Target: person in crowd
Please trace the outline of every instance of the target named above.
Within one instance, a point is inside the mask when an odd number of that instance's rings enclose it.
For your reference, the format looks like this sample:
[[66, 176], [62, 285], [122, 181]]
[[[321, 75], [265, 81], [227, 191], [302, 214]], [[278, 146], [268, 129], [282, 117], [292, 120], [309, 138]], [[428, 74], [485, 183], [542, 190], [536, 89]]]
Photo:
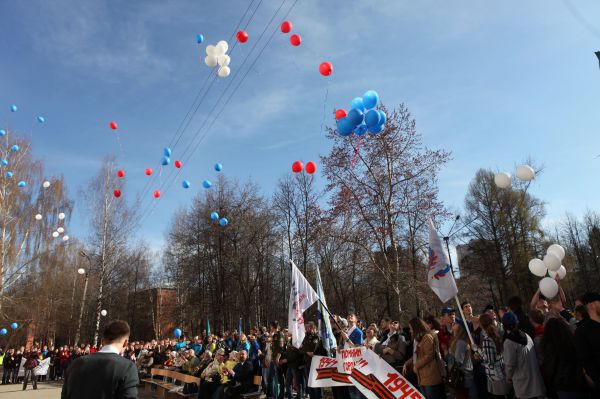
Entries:
[[215, 358], [212, 363], [210, 363], [200, 375], [201, 381], [199, 389], [199, 399], [210, 399], [220, 386], [221, 380], [219, 371], [223, 368], [226, 354], [225, 349], [221, 348], [215, 352]]
[[272, 342], [271, 349], [271, 356], [269, 360], [269, 368], [267, 382], [267, 399], [273, 399], [277, 398], [277, 393], [283, 388], [280, 384], [278, 376], [277, 364], [275, 360], [280, 349], [281, 349], [280, 342], [283, 339], [285, 343], [285, 338], [282, 331], [280, 329], [277, 321], [273, 321], [270, 325], [271, 341]]
[[464, 376], [464, 387], [456, 388], [456, 399], [478, 398], [473, 371], [473, 363], [471, 357], [471, 347], [466, 329], [468, 328], [462, 320], [458, 319], [454, 325], [452, 330], [453, 334], [449, 349], [447, 361], [450, 368], [457, 366]]
[[358, 318], [356, 314], [352, 312], [348, 315], [347, 319], [348, 323], [348, 330], [346, 333], [350, 342], [355, 346], [362, 346], [364, 339], [364, 334], [362, 330], [357, 326]]
[[530, 308], [531, 310], [536, 309], [541, 310], [545, 317], [549, 310], [548, 299], [542, 294], [540, 289], [538, 288], [537, 290], [532, 297], [531, 301], [530, 302]]
[[592, 389], [594, 397], [600, 397], [600, 293], [596, 292], [588, 292], [581, 298], [586, 307], [589, 315], [589, 319], [579, 325], [575, 332], [575, 340], [577, 352], [580, 363], [583, 367], [585, 379], [588, 384]]
[[240, 350], [238, 357], [239, 362], [231, 369], [226, 369], [225, 374], [229, 377], [230, 381], [224, 391], [224, 397], [227, 399], [232, 399], [237, 398], [242, 394], [250, 392], [253, 387], [253, 368], [252, 364], [248, 359], [248, 354], [246, 350]]
[[505, 331], [505, 336], [503, 346], [503, 353], [507, 383], [512, 384], [516, 398], [538, 398], [545, 394], [545, 388], [535, 352], [533, 341], [530, 336], [519, 329], [519, 321], [517, 316], [513, 312], [509, 312], [504, 315], [502, 321]]
[[242, 333], [240, 336], [239, 341], [239, 349], [242, 350], [246, 351], [247, 355], [250, 351], [250, 344], [246, 335]]
[[[501, 323], [499, 323], [497, 314], [496, 313], [494, 309], [494, 305], [489, 304], [487, 305], [486, 305], [482, 314], [486, 314], [490, 316], [492, 319], [492, 323], [493, 325], [497, 330], [501, 338], [504, 334], [504, 331]], [[503, 314], [507, 312], [505, 310]]]
[[548, 396], [551, 398], [566, 399], [573, 399], [582, 398], [586, 389], [584, 380], [583, 371], [578, 361], [575, 343], [575, 338], [567, 322], [561, 318], [551, 318], [546, 323], [541, 344], [541, 352], [543, 353], [542, 372], [547, 389]]
[[258, 340], [256, 335], [252, 334], [248, 337], [249, 339], [249, 344], [250, 348], [248, 354], [249, 359], [253, 366], [253, 371], [256, 375], [260, 375], [262, 370], [261, 359], [261, 353], [260, 344]]
[[16, 366], [15, 350], [13, 348], [9, 348], [5, 354], [3, 361], [3, 368], [2, 385], [6, 385], [11, 384], [12, 378], [13, 370]]
[[37, 347], [33, 345], [32, 349], [24, 354], [24, 357], [26, 360], [24, 364], [24, 369], [25, 371], [23, 381], [23, 386], [22, 390], [26, 390], [27, 384], [30, 379], [34, 390], [37, 390], [37, 379], [35, 375], [34, 370], [38, 365], [40, 361], [40, 353]]
[[368, 327], [365, 332], [366, 338], [363, 344], [366, 347], [372, 350], [374, 350], [379, 341], [377, 338], [377, 331], [376, 327], [372, 326], [374, 327]]
[[213, 360], [213, 356], [211, 352], [207, 350], [202, 353], [197, 371], [193, 374], [199, 377], [206, 368], [211, 364]]
[[532, 309], [529, 313], [529, 320], [533, 326], [535, 331], [535, 336], [533, 339], [536, 354], [539, 364], [541, 364], [543, 359], [542, 357], [543, 355], [540, 344], [544, 333], [544, 328], [545, 316], [542, 310], [538, 309]]
[[66, 375], [66, 371], [69, 365], [71, 357], [70, 352], [71, 354], [71, 352], [67, 346], [65, 346], [60, 353], [60, 360], [61, 378], [64, 379]]
[[[315, 355], [322, 356], [326, 356], [327, 354], [317, 330], [315, 323], [311, 322], [307, 322], [305, 325], [306, 333], [300, 348], [300, 351], [303, 357], [304, 369], [304, 380], [308, 382], [308, 375], [310, 371], [312, 360]], [[323, 390], [320, 388], [314, 388], [308, 387], [308, 393], [311, 399], [321, 399], [323, 396]]]
[[444, 307], [441, 311], [441, 318], [440, 323], [441, 327], [438, 333], [438, 338], [439, 340], [441, 353], [445, 356], [448, 352], [449, 347], [452, 336], [452, 328], [456, 321], [455, 312], [453, 308], [448, 307]]
[[276, 395], [273, 396], [279, 399], [283, 399], [285, 394], [285, 378], [287, 371], [287, 350], [288, 344], [286, 338], [281, 338], [277, 344], [277, 353], [274, 361], [276, 365], [277, 373], [277, 384], [276, 386], [277, 390]]
[[286, 357], [287, 361], [287, 371], [285, 379], [286, 383], [286, 393], [287, 399], [292, 399], [292, 382], [295, 381], [297, 394], [296, 399], [304, 399], [305, 385], [305, 378], [304, 373], [305, 365], [303, 353], [292, 345], [290, 343], [287, 347]]
[[24, 357], [25, 351], [25, 349], [22, 345], [15, 353], [15, 361], [14, 366], [12, 370], [12, 375], [11, 379], [13, 384], [15, 384], [19, 383], [19, 371], [21, 368], [23, 362], [22, 361]]
[[[508, 299], [508, 310], [518, 317], [519, 330], [525, 332], [532, 340], [536, 337], [535, 331], [533, 326], [530, 322], [528, 317], [523, 310], [522, 300], [517, 295]], [[504, 311], [501, 317], [503, 321], [504, 315], [509, 312]]]
[[268, 399], [272, 399], [273, 396], [272, 393], [273, 386], [271, 380], [269, 379], [271, 371], [272, 355], [273, 351], [273, 347], [272, 336], [270, 336], [270, 333], [265, 331], [264, 352], [261, 349], [262, 379], [262, 387], [264, 392]]
[[155, 352], [151, 349], [146, 355], [142, 357], [142, 359], [139, 364], [138, 368], [140, 376], [142, 376], [142, 378], [146, 378], [150, 376], [151, 375], [150, 370], [154, 365]]
[[200, 359], [196, 355], [194, 349], [190, 349], [183, 352], [186, 360], [184, 362], [181, 367], [182, 372], [188, 374], [192, 375], [199, 369], [200, 363]]
[[465, 301], [460, 305], [466, 320], [464, 320], [465, 325], [468, 326], [470, 332], [474, 332], [479, 326], [479, 318], [473, 315], [473, 309], [471, 304], [469, 301]]
[[[385, 360], [390, 365], [400, 371], [406, 360], [407, 350], [407, 344], [403, 335], [399, 333], [399, 323], [395, 321], [390, 326], [390, 334], [385, 342], [376, 344], [373, 350]], [[367, 339], [369, 336], [369, 329], [367, 329]]]
[[410, 370], [416, 374], [421, 391], [427, 399], [445, 399], [444, 386], [442, 382], [442, 376], [437, 357], [439, 345], [437, 338], [428, 328], [425, 322], [419, 318], [414, 318], [409, 321], [410, 332], [413, 339], [413, 355], [405, 364], [402, 371], [406, 375]]
[[575, 320], [576, 320], [574, 328], [575, 329], [581, 325], [584, 322], [589, 319], [589, 314], [585, 305], [581, 304], [580, 304], [575, 307], [574, 314]]
[[506, 381], [506, 377], [502, 351], [503, 353], [503, 344], [501, 336], [494, 319], [488, 311], [480, 316], [481, 336], [481, 343], [477, 349], [477, 353], [481, 359], [485, 371], [487, 382], [487, 391], [492, 398], [504, 398], [510, 393], [510, 388]]
[[390, 333], [390, 325], [392, 321], [393, 320], [389, 317], [384, 317], [380, 320], [379, 329], [379, 334], [377, 338], [379, 342], [386, 342]]

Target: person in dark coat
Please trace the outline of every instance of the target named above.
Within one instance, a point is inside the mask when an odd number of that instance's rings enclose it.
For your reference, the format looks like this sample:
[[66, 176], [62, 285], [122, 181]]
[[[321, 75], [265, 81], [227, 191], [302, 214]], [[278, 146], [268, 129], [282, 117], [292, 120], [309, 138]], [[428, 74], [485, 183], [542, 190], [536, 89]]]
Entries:
[[125, 321], [115, 320], [106, 325], [103, 335], [103, 346], [100, 351], [92, 355], [80, 357], [74, 360], [67, 372], [60, 399], [77, 399], [81, 398], [92, 399], [132, 399], [138, 397], [137, 386], [139, 382], [136, 364], [120, 356], [127, 347], [130, 333], [129, 325]]
[[22, 390], [26, 390], [27, 384], [30, 379], [34, 390], [37, 390], [37, 379], [33, 370], [38, 366], [40, 354], [36, 346], [34, 346], [31, 351], [24, 354], [26, 360], [24, 364], [24, 373], [23, 386]]
[[4, 357], [3, 364], [3, 371], [2, 384], [5, 385], [10, 384], [13, 371], [13, 369], [15, 366], [15, 356], [14, 349], [10, 347], [7, 351]]
[[232, 399], [237, 398], [242, 394], [250, 392], [253, 387], [253, 376], [254, 376], [252, 363], [248, 359], [248, 354], [246, 350], [239, 351], [239, 362], [232, 370], [226, 369], [223, 372], [231, 378], [224, 392], [225, 399]]

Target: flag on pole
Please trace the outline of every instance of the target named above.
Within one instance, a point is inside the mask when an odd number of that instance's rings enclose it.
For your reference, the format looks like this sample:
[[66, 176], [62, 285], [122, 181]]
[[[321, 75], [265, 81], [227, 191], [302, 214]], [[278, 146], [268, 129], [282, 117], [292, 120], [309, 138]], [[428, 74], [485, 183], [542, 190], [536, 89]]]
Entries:
[[238, 335], [240, 338], [243, 332], [243, 328], [242, 317], [239, 318], [238, 333]]
[[327, 305], [322, 284], [318, 263], [316, 267], [316, 272], [317, 294], [320, 300], [318, 304], [317, 314], [318, 320], [318, 328], [324, 347], [329, 357], [332, 349], [337, 347], [337, 342], [332, 330], [328, 312], [325, 308]]
[[289, 303], [288, 326], [289, 331], [292, 335], [292, 343], [294, 347], [299, 348], [305, 336], [305, 328], [303, 316], [303, 312], [318, 300], [318, 295], [305, 278], [295, 264], [291, 260], [291, 266], [292, 272], [290, 298]]
[[457, 288], [446, 253], [443, 250], [441, 241], [436, 231], [433, 221], [429, 218], [429, 251], [428, 274], [428, 284], [442, 302], [446, 302], [456, 296], [458, 292]]
[[211, 335], [210, 322], [208, 318], [207, 319], [207, 327], [206, 332], [207, 336], [210, 336]]

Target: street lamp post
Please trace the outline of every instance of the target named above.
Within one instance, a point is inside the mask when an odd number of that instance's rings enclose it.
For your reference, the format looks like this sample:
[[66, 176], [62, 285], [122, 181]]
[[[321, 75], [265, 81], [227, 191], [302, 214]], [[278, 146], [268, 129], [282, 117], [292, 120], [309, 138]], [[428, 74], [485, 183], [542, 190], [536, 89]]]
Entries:
[[78, 322], [78, 326], [75, 338], [74, 344], [76, 347], [79, 343], [81, 327], [86, 297], [88, 285], [89, 277], [89, 269], [91, 269], [91, 260], [89, 256], [82, 250], [80, 250], [79, 255], [87, 259], [88, 263], [88, 270], [81, 268], [77, 269], [79, 274], [85, 274], [85, 280], [83, 293], [83, 297], [81, 303], [79, 317]]
[[450, 250], [449, 247], [449, 241], [451, 234], [451, 233], [460, 217], [460, 215], [456, 215], [455, 218], [454, 222], [450, 229], [447, 236], [444, 236], [443, 239], [445, 242], [448, 254], [449, 263], [453, 277], [455, 277]]

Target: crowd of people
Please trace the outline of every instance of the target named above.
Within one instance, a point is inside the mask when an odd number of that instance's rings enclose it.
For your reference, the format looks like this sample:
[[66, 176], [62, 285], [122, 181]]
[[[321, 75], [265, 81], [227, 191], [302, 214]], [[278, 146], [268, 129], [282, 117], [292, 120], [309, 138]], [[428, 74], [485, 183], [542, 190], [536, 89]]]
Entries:
[[[200, 385], [186, 387], [187, 392], [197, 392], [200, 399], [230, 399], [253, 390], [261, 389], [268, 399], [304, 399], [307, 395], [312, 399], [322, 399], [324, 390], [307, 386], [311, 360], [315, 355], [332, 356], [341, 348], [364, 346], [371, 349], [418, 387], [427, 399], [458, 398], [595, 398], [600, 396], [600, 293], [589, 293], [576, 299], [574, 312], [565, 309], [563, 291], [557, 298], [549, 300], [536, 291], [526, 314], [521, 300], [516, 297], [509, 299], [507, 307], [496, 308], [488, 304], [478, 316], [469, 302], [462, 302], [463, 319], [454, 308], [444, 307], [438, 315], [412, 319], [403, 327], [399, 321], [385, 317], [377, 323], [363, 324], [353, 312], [345, 318], [337, 316], [330, 318], [338, 346], [327, 353], [314, 322], [305, 323], [306, 334], [299, 349], [291, 344], [291, 335], [274, 321], [267, 327], [253, 327], [248, 334], [224, 331], [214, 335], [204, 333], [200, 336], [126, 343], [121, 355], [135, 365], [140, 379], [149, 378], [153, 366], [168, 369], [200, 377]], [[30, 351], [9, 349], [4, 356], [3, 384], [17, 383], [16, 366], [24, 355], [28, 359], [25, 368], [31, 370], [40, 359], [50, 358], [49, 380], [63, 379], [74, 359], [96, 352], [96, 348], [87, 346], [37, 349], [35, 345]], [[333, 387], [334, 399], [359, 399], [362, 395], [355, 387]], [[35, 385], [36, 378], [26, 373], [23, 383], [25, 387], [30, 378]], [[262, 386], [255, 386], [254, 376], [262, 376]]]

